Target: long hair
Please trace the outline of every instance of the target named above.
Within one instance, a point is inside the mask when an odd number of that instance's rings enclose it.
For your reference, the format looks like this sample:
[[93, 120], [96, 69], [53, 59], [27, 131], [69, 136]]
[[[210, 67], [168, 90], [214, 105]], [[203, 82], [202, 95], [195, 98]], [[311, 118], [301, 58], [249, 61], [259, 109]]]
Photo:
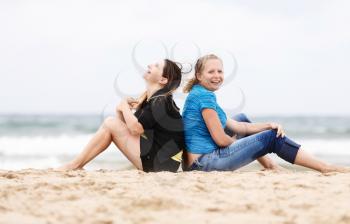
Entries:
[[214, 54], [209, 54], [203, 56], [198, 59], [195, 65], [194, 77], [188, 80], [188, 81], [182, 90], [186, 93], [190, 92], [194, 85], [199, 83], [198, 76], [199, 75], [202, 73], [205, 67], [206, 62], [211, 59], [217, 59], [221, 61], [221, 59], [217, 56]]

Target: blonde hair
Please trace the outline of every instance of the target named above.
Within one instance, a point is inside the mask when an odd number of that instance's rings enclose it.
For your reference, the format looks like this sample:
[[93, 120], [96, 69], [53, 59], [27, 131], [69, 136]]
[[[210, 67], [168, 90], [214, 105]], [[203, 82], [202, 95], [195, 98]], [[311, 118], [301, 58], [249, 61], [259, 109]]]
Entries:
[[214, 54], [210, 54], [202, 56], [198, 59], [195, 65], [194, 77], [188, 80], [183, 89], [184, 92], [186, 93], [190, 92], [194, 85], [199, 83], [198, 76], [204, 70], [206, 62], [211, 59], [217, 59], [221, 61], [222, 61], [219, 57]]

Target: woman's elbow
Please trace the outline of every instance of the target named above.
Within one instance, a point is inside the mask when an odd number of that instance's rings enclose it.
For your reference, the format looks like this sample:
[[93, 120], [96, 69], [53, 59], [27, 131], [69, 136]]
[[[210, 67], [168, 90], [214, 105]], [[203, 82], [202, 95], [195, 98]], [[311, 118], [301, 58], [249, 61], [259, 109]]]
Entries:
[[140, 132], [139, 130], [130, 130], [131, 135], [138, 136], [136, 135], [140, 135], [144, 132]]
[[222, 137], [216, 137], [218, 138], [214, 138], [215, 143], [220, 147], [226, 147], [232, 143], [231, 141], [229, 142], [226, 138]]
[[144, 130], [141, 124], [137, 122], [136, 124], [132, 125], [131, 129], [130, 127], [129, 130], [132, 135], [140, 135], [145, 132], [144, 131]]
[[216, 144], [221, 148], [226, 147], [230, 144], [228, 142], [220, 141], [221, 142], [216, 142]]

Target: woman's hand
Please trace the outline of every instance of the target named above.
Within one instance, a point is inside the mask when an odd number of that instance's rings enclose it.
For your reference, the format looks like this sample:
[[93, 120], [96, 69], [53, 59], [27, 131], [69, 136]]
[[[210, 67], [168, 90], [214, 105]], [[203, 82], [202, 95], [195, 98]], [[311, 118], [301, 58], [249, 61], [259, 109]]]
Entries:
[[277, 130], [277, 134], [276, 137], [283, 137], [285, 136], [285, 132], [280, 124], [276, 123], [270, 123], [270, 125], [271, 129], [275, 129]]
[[117, 111], [121, 111], [127, 108], [130, 109], [135, 109], [138, 105], [138, 101], [135, 99], [131, 97], [126, 98], [122, 99], [117, 107]]
[[129, 105], [127, 101], [127, 99], [122, 99], [118, 105], [117, 107], [117, 111], [122, 111], [126, 109], [126, 108], [129, 109], [130, 109]]
[[138, 100], [135, 99], [131, 97], [128, 97], [126, 100], [128, 104], [130, 109], [136, 109], [136, 107], [137, 107], [139, 103]]

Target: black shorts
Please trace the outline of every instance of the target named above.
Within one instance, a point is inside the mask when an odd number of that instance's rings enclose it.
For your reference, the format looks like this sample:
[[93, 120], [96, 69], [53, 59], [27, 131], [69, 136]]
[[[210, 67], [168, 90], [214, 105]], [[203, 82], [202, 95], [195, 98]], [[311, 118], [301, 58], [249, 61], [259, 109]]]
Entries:
[[146, 155], [147, 156], [142, 156], [141, 158], [143, 169], [143, 171], [148, 172], [157, 172], [164, 171], [177, 172], [181, 163], [181, 162], [175, 160], [171, 158], [161, 162], [159, 161], [158, 157], [154, 156]]

